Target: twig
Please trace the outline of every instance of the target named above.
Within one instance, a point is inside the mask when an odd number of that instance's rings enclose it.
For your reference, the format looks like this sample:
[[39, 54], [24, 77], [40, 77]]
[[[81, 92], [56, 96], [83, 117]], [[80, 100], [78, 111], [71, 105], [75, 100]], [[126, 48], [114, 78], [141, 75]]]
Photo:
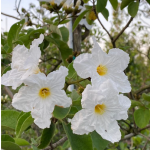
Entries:
[[136, 95], [137, 93], [137, 95], [144, 91], [144, 90], [149, 89], [150, 89], [150, 85], [146, 85], [148, 86], [145, 86], [135, 92]]
[[15, 19], [19, 20], [21, 19], [14, 16], [7, 14], [3, 13], [2, 11], [1, 14]]
[[67, 82], [69, 85], [81, 82], [87, 79], [80, 79], [80, 80], [69, 82]]
[[10, 87], [4, 86], [4, 88], [7, 93], [12, 100], [13, 98], [13, 94], [11, 90], [8, 88]]
[[147, 145], [149, 141], [147, 140], [142, 150], [146, 150]]
[[115, 41], [113, 44], [113, 38], [109, 32], [104, 26], [99, 18], [99, 17], [96, 11], [95, 4], [95, 0], [93, 0], [93, 10], [99, 22], [102, 27], [107, 33], [110, 38], [114, 48], [115, 46], [116, 48], [115, 43]]
[[50, 145], [52, 146], [49, 146], [43, 150], [51, 150], [64, 143], [68, 138], [66, 136], [64, 137], [55, 143], [53, 144]]
[[134, 17], [131, 17], [127, 24], [125, 26], [115, 38], [114, 37], [113, 43], [117, 42], [116, 41], [122, 34], [130, 24], [132, 22], [133, 18]]
[[17, 8], [17, 0], [16, 0], [15, 4], [16, 2], [16, 10], [19, 15], [20, 15], [19, 9], [21, 1], [22, 0], [19, 1], [18, 6]]
[[138, 134], [145, 138], [149, 141], [150, 141], [150, 138], [146, 136], [143, 134], [140, 133]]

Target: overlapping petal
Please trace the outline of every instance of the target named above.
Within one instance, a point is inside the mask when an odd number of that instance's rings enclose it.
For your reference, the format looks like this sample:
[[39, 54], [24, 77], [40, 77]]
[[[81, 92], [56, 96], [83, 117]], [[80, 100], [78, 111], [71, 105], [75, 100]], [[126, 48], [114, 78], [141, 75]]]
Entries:
[[35, 74], [39, 72], [38, 63], [39, 65], [39, 59], [41, 55], [41, 50], [40, 52], [39, 44], [41, 44], [44, 38], [44, 35], [41, 34], [39, 38], [34, 40], [31, 46], [29, 51], [24, 45], [17, 45], [14, 49], [12, 53], [12, 57], [11, 70], [2, 76], [2, 84], [8, 86], [12, 86], [13, 89], [15, 89], [22, 84], [24, 79], [25, 79], [29, 76], [33, 74]]
[[120, 96], [119, 93], [113, 81], [109, 80], [107, 80], [100, 85], [98, 84], [92, 85], [87, 85], [87, 86], [82, 94], [81, 104], [83, 109], [76, 113], [74, 117], [71, 122], [73, 132], [77, 134], [88, 134], [88, 133], [93, 131], [94, 129], [98, 133], [105, 139], [110, 141], [113, 143], [119, 141], [121, 138], [120, 128], [117, 123], [117, 120], [126, 119], [128, 118], [127, 111], [131, 104], [130, 100], [126, 97], [121, 94]]
[[67, 108], [65, 107], [69, 107], [72, 103], [71, 98], [67, 97], [66, 93], [61, 89], [63, 88], [65, 81], [65, 77], [66, 77], [68, 73], [68, 69], [64, 67], [60, 67], [59, 70], [55, 71], [51, 73], [47, 76], [43, 73], [34, 74], [25, 79], [24, 82], [27, 85], [23, 87], [22, 86], [18, 93], [14, 96], [12, 104], [16, 109], [22, 110], [25, 112], [31, 111], [31, 114], [34, 119], [35, 124], [42, 128], [42, 129], [50, 126], [50, 118], [52, 117], [52, 113], [54, 109], [55, 105], [61, 106]]
[[98, 44], [95, 39], [94, 37], [93, 40], [94, 46], [92, 50], [92, 54], [82, 54], [77, 57], [74, 61], [74, 63], [73, 65], [78, 75], [82, 78], [86, 78], [91, 77], [91, 80], [93, 85], [97, 84], [101, 84], [108, 79], [111, 79], [116, 85], [118, 91], [124, 93], [130, 92], [131, 91], [131, 87], [127, 77], [124, 73], [123, 71], [127, 68], [129, 61], [129, 55], [125, 52], [119, 49], [111, 49], [109, 53], [108, 54], [101, 50], [100, 46]]

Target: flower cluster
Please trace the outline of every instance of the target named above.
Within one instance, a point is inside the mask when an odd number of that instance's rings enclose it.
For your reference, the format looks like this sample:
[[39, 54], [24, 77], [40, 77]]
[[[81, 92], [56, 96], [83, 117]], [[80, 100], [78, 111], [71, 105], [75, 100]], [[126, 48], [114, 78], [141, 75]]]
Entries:
[[95, 130], [99, 134], [105, 139], [110, 141], [113, 143], [119, 141], [121, 138], [120, 128], [118, 125], [117, 120], [126, 119], [128, 118], [127, 111], [131, 104], [130, 100], [126, 97], [118, 93], [120, 92], [125, 93], [130, 92], [131, 88], [130, 84], [127, 77], [123, 72], [128, 65], [129, 61], [129, 55], [123, 51], [119, 49], [111, 49], [108, 54], [102, 51], [95, 39], [93, 39], [94, 43], [94, 47], [91, 54], [88, 53], [79, 55], [74, 61], [73, 65], [79, 76], [83, 78], [91, 78], [92, 85], [87, 85], [87, 86], [82, 94], [81, 104], [83, 109], [76, 113], [74, 117], [71, 122], [72, 126], [73, 133], [82, 135], [83, 134], [87, 134]]
[[50, 73], [46, 76], [45, 74], [40, 72], [40, 70], [38, 66], [41, 53], [40, 48], [37, 46], [42, 43], [45, 36], [41, 34], [39, 38], [34, 40], [31, 45], [29, 50], [23, 45], [19, 45], [15, 47], [12, 53], [12, 57], [11, 70], [2, 76], [2, 84], [7, 86], [11, 86], [15, 89], [23, 83], [26, 85], [20, 88], [18, 93], [14, 95], [12, 102], [13, 107], [17, 109], [22, 111], [27, 112], [31, 111], [31, 114], [34, 119], [35, 124], [39, 126], [41, 128], [45, 128], [50, 126], [50, 118], [52, 117], [52, 113], [54, 109], [55, 105], [63, 107], [69, 107], [72, 103], [71, 99], [70, 99], [62, 89], [64, 87], [65, 79], [65, 78], [68, 74], [68, 70], [67, 68], [62, 66], [56, 71]]

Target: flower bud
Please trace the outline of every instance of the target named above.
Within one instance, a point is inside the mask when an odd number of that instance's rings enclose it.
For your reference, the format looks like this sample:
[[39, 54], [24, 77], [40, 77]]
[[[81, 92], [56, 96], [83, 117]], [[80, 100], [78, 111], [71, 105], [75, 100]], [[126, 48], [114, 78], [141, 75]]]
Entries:
[[90, 20], [94, 20], [93, 21], [97, 19], [97, 18], [93, 10], [89, 13], [89, 16], [88, 16]]

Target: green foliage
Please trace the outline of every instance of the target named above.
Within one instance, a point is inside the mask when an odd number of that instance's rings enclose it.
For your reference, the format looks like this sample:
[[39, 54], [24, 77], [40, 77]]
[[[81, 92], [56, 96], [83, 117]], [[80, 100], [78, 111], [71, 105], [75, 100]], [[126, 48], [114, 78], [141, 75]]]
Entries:
[[118, 0], [109, 0], [111, 4], [112, 5], [114, 10], [116, 10], [118, 6]]
[[24, 139], [18, 138], [14, 138], [16, 144], [20, 146], [29, 146], [31, 144], [29, 142]]
[[6, 134], [2, 134], [1, 137], [1, 141], [6, 141], [15, 142], [15, 141], [11, 136]]
[[150, 0], [146, 0], [149, 4], [150, 4]]
[[125, 8], [127, 6], [133, 1], [135, 0], [122, 0], [121, 6], [121, 10]]
[[143, 128], [149, 123], [150, 119], [150, 110], [142, 108], [139, 109], [134, 112], [134, 117], [136, 125], [140, 128]]
[[93, 141], [93, 147], [97, 149], [98, 150], [104, 150], [108, 144], [109, 142], [106, 140], [102, 139], [102, 137], [95, 131], [91, 133], [92, 143]]
[[104, 8], [105, 9], [107, 2], [107, 0], [98, 0], [97, 3], [97, 4], [96, 8], [97, 12], [103, 12]]
[[34, 120], [31, 116], [30, 112], [26, 113], [25, 113], [21, 116], [20, 117], [18, 120], [15, 131], [16, 131], [16, 137], [19, 137], [22, 133], [22, 132], [28, 128], [33, 122]]
[[50, 143], [55, 132], [55, 123], [52, 122], [50, 126], [50, 128], [46, 128], [43, 130], [40, 142], [40, 145], [37, 147], [40, 149], [42, 149], [48, 146]]
[[67, 28], [65, 27], [60, 27], [59, 29], [61, 33], [62, 37], [62, 39], [64, 42], [68, 42], [69, 38], [69, 32]]
[[73, 32], [75, 30], [81, 20], [84, 16], [89, 10], [86, 10], [84, 11], [78, 16], [73, 25]]
[[139, 2], [134, 2], [134, 1], [130, 3], [128, 7], [128, 11], [131, 16], [134, 17], [136, 16], [137, 12], [138, 12]]
[[105, 19], [108, 21], [109, 13], [109, 12], [105, 7], [102, 12], [101, 12]]
[[68, 69], [69, 69], [67, 78], [70, 79], [74, 78], [78, 75], [77, 74], [74, 68], [73, 67], [73, 62], [68, 65]]
[[21, 148], [16, 144], [12, 142], [8, 141], [2, 141], [1, 144], [1, 148], [5, 150], [21, 150]]
[[71, 146], [72, 150], [79, 150], [77, 149], [84, 150], [93, 150], [91, 136], [89, 135], [85, 135], [85, 134], [83, 135], [79, 135], [73, 134], [71, 128], [70, 124], [66, 125], [63, 123], [63, 126], [66, 133]]
[[2, 74], [2, 75], [6, 73], [7, 71], [11, 70], [11, 66], [8, 66], [7, 68], [6, 66]]
[[62, 119], [66, 117], [70, 110], [70, 107], [66, 108], [58, 107], [60, 106], [55, 106], [53, 113], [53, 116], [56, 118], [61, 120]]
[[150, 102], [150, 94], [147, 94], [143, 93], [142, 96], [142, 98], [146, 101]]
[[19, 116], [20, 112], [12, 110], [2, 110], [1, 113], [1, 123], [2, 129], [16, 130], [15, 129], [16, 125], [18, 116]]

